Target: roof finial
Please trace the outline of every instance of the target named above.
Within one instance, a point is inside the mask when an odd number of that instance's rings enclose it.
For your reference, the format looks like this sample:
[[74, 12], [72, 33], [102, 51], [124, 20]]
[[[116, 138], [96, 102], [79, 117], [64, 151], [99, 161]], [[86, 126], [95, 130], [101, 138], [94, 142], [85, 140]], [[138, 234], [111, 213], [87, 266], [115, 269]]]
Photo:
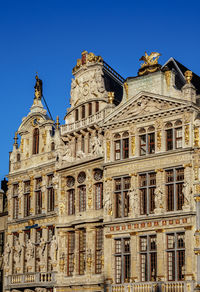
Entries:
[[14, 142], [13, 146], [19, 147], [18, 146], [18, 132], [16, 130], [14, 138]]
[[59, 129], [59, 124], [60, 126], [59, 120], [59, 116], [57, 116], [56, 119], [56, 129]]
[[35, 94], [34, 99], [38, 99], [36, 100], [40, 99], [41, 101], [42, 95], [42, 80], [40, 80], [38, 76], [38, 72], [36, 72], [36, 77], [35, 75], [36, 82], [34, 87], [35, 89]]
[[184, 74], [185, 76], [187, 85], [188, 84], [190, 84], [193, 76], [192, 71], [188, 70], [187, 71], [186, 70]]

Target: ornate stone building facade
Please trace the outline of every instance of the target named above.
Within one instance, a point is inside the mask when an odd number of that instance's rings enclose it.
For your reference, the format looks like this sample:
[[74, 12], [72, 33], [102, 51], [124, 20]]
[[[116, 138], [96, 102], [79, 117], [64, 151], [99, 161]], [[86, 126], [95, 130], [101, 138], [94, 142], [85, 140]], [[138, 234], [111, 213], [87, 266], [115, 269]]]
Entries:
[[[74, 77], [71, 84], [71, 106], [67, 111], [64, 125], [60, 125], [57, 117], [56, 123], [49, 117], [42, 104], [42, 82], [36, 75], [35, 95], [33, 104], [28, 115], [24, 118], [16, 134], [13, 150], [10, 156], [10, 164], [8, 196], [8, 225], [7, 240], [4, 258], [5, 290], [10, 291], [73, 291], [159, 291], [192, 291], [200, 286], [200, 217], [199, 208], [200, 196], [199, 171], [200, 143], [199, 139], [200, 117], [199, 104], [200, 78], [172, 58], [162, 66], [157, 63], [159, 54], [153, 53], [142, 57], [142, 64], [137, 76], [124, 79], [98, 56], [84, 51], [73, 70]], [[18, 144], [18, 134], [21, 140]]]

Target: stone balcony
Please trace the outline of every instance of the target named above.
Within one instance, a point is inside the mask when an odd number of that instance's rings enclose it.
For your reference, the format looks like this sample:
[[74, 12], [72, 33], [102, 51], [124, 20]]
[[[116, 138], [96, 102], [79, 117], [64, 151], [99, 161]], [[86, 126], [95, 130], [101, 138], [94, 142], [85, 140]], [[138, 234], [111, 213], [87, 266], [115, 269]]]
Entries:
[[7, 289], [11, 288], [24, 287], [46, 286], [54, 284], [56, 281], [56, 273], [54, 272], [40, 272], [36, 273], [18, 274], [13, 275], [5, 276], [5, 288]]
[[61, 127], [61, 135], [65, 135], [70, 133], [71, 132], [76, 131], [80, 129], [86, 128], [98, 123], [104, 119], [105, 115], [105, 109], [102, 110], [96, 113], [95, 114], [88, 117], [79, 121], [74, 122], [74, 123], [63, 125]]
[[189, 292], [194, 291], [195, 285], [194, 281], [179, 281], [173, 282], [169, 281], [171, 282], [150, 282], [134, 283], [116, 284], [108, 285], [106, 289], [106, 292]]

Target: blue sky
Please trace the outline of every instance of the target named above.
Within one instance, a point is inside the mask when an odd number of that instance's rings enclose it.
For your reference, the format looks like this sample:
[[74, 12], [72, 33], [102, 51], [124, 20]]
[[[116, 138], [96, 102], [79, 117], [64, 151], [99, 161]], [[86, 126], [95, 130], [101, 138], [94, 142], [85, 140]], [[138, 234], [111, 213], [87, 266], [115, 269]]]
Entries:
[[199, 50], [200, 44], [200, 23], [199, 19], [200, 1], [160, 1], [132, 0], [123, 1], [113, 0], [89, 1], [47, 0], [33, 1], [0, 0], [0, 34], [1, 38], [0, 47], [0, 91], [1, 113], [0, 117], [1, 125], [1, 155], [0, 180], [8, 173], [8, 153], [12, 148], [14, 134], [21, 122], [22, 118], [26, 116], [33, 101], [34, 93], [35, 73], [39, 72], [39, 76], [43, 81], [43, 92], [54, 119], [58, 114], [62, 123], [66, 110], [69, 106], [70, 86], [72, 76], [71, 71], [83, 50], [90, 51], [102, 56], [104, 60], [125, 78], [129, 76], [135, 76], [139, 67], [139, 58], [143, 55], [145, 50], [149, 53], [154, 50], [162, 54], [159, 61], [162, 64], [172, 56], [200, 76]]

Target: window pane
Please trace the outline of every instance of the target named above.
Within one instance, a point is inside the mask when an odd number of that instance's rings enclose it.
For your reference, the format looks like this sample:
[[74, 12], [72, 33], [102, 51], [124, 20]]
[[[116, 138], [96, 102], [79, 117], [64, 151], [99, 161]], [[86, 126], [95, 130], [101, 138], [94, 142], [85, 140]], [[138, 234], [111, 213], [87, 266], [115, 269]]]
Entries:
[[171, 129], [167, 130], [166, 131], [166, 147], [167, 149], [165, 150], [172, 150], [173, 148], [173, 130]]

